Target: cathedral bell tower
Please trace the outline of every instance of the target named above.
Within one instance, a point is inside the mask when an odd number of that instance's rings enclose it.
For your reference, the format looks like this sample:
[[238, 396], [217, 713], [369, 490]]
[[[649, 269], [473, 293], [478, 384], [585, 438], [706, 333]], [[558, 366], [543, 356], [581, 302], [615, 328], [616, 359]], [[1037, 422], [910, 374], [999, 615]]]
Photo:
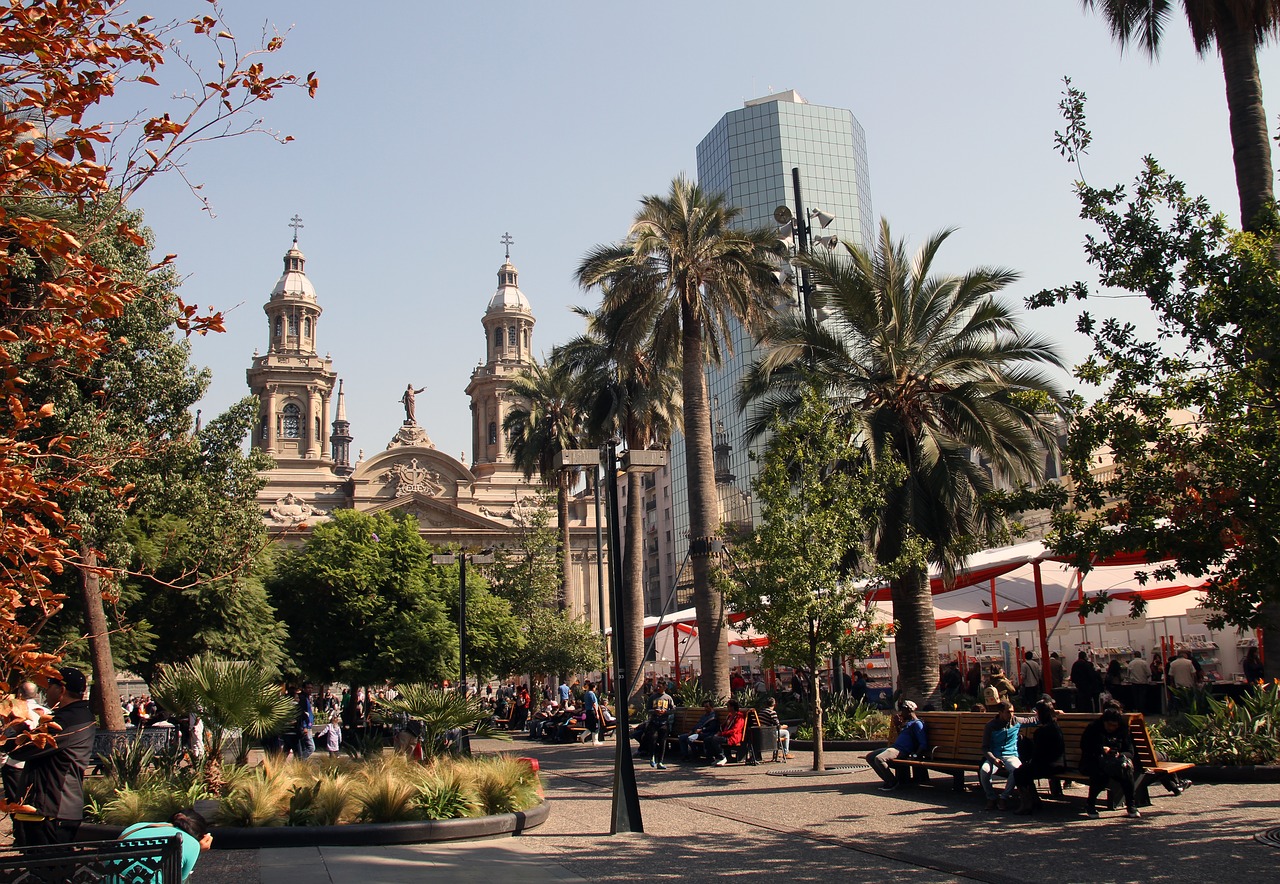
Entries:
[[302, 221], [294, 216], [294, 241], [284, 257], [284, 271], [263, 308], [267, 316], [268, 346], [266, 355], [255, 355], [246, 376], [249, 388], [260, 401], [259, 422], [253, 433], [252, 444], [280, 462], [303, 460], [331, 463], [328, 415], [331, 397], [336, 379], [331, 359], [317, 356], [316, 345], [318, 319], [322, 312], [313, 286], [304, 271], [305, 257], [298, 247], [297, 233]]
[[510, 237], [504, 234], [503, 241], [508, 247], [505, 263], [498, 270], [498, 286], [481, 320], [485, 335], [485, 360], [475, 368], [465, 392], [470, 398], [473, 418], [472, 469], [479, 475], [489, 474], [500, 464], [510, 465], [511, 461], [502, 427], [513, 401], [508, 393], [513, 375], [533, 364], [532, 349], [532, 333], [535, 322], [528, 300], [518, 287], [518, 272], [510, 260]]

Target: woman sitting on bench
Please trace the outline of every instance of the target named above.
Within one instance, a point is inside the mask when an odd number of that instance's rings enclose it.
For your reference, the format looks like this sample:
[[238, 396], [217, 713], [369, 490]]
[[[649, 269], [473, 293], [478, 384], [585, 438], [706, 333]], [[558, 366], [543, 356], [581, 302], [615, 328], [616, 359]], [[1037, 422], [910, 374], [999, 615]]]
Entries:
[[1057, 795], [1061, 795], [1061, 785], [1054, 777], [1066, 770], [1065, 751], [1065, 740], [1061, 729], [1057, 722], [1057, 712], [1052, 700], [1045, 698], [1036, 703], [1034, 708], [1038, 719], [1038, 725], [1032, 738], [1032, 753], [1030, 759], [1015, 771], [1020, 804], [1016, 812], [1020, 814], [1031, 814], [1039, 800], [1034, 781], [1039, 778], [1050, 778], [1052, 791]]

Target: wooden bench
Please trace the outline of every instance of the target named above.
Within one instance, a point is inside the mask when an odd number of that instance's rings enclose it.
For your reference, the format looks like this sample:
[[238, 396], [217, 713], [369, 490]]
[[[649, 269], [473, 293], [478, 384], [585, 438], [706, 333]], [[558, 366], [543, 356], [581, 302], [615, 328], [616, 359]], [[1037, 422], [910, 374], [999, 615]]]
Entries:
[[[971, 772], [976, 775], [983, 759], [982, 743], [985, 726], [994, 716], [990, 713], [948, 712], [919, 712], [918, 717], [925, 723], [927, 749], [921, 758], [896, 758], [891, 764], [905, 772], [934, 771], [951, 774], [955, 790], [963, 790], [965, 775]], [[1126, 713], [1125, 717], [1135, 746], [1138, 762], [1144, 770], [1144, 780], [1165, 775], [1174, 776], [1195, 766], [1187, 763], [1158, 760], [1142, 713]], [[1066, 770], [1053, 779], [1088, 782], [1089, 776], [1080, 772], [1081, 738], [1086, 727], [1101, 716], [1095, 713], [1061, 713], [1057, 720], [1063, 734], [1066, 752]], [[1019, 737], [1029, 737], [1034, 734], [1036, 725], [1023, 725]], [[891, 734], [890, 744], [897, 734], [895, 726]]]
[[[570, 727], [569, 732], [574, 738], [575, 742], [584, 742], [588, 740], [594, 732], [589, 730], [583, 724], [576, 724]], [[603, 739], [608, 739], [616, 735], [616, 718], [614, 722], [608, 722], [604, 723]]]
[[[668, 751], [675, 748], [678, 752], [679, 737], [692, 731], [696, 728], [704, 713], [703, 707], [682, 707], [675, 707], [675, 715], [671, 730], [667, 737]], [[757, 709], [746, 709], [747, 726], [742, 743], [725, 747], [726, 756], [732, 763], [758, 761], [763, 758], [753, 758], [751, 732], [762, 727]], [[727, 707], [720, 707], [715, 709], [718, 724], [723, 728], [728, 721], [729, 711]], [[765, 751], [775, 751], [777, 745], [775, 732], [773, 744], [764, 746]]]

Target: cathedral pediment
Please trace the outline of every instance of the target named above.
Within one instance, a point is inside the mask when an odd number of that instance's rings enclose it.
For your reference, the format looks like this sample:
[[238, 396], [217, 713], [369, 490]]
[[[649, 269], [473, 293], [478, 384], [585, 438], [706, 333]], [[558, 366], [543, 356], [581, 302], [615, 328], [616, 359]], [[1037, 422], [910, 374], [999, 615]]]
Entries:
[[354, 477], [366, 490], [360, 495], [364, 498], [379, 501], [416, 495], [425, 497], [455, 500], [468, 495], [477, 478], [463, 464], [434, 448], [416, 447], [396, 447], [383, 452], [357, 466]]
[[424, 529], [510, 530], [504, 523], [458, 508], [447, 501], [424, 494], [414, 492], [409, 494], [393, 498], [368, 507], [366, 511], [370, 513], [380, 513], [405, 514], [413, 516]]

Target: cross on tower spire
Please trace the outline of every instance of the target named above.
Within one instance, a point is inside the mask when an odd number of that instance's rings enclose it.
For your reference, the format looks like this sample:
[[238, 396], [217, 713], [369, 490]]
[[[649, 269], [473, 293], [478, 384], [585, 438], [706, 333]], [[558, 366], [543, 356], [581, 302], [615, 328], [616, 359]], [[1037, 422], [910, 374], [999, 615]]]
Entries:
[[301, 217], [296, 214], [291, 219], [289, 226], [294, 230], [293, 242], [296, 244], [298, 241], [298, 230], [304, 227]]
[[504, 244], [506, 248], [506, 258], [509, 262], [510, 254], [510, 247], [514, 242], [514, 240], [508, 232], [505, 232], [500, 240], [500, 243]]

